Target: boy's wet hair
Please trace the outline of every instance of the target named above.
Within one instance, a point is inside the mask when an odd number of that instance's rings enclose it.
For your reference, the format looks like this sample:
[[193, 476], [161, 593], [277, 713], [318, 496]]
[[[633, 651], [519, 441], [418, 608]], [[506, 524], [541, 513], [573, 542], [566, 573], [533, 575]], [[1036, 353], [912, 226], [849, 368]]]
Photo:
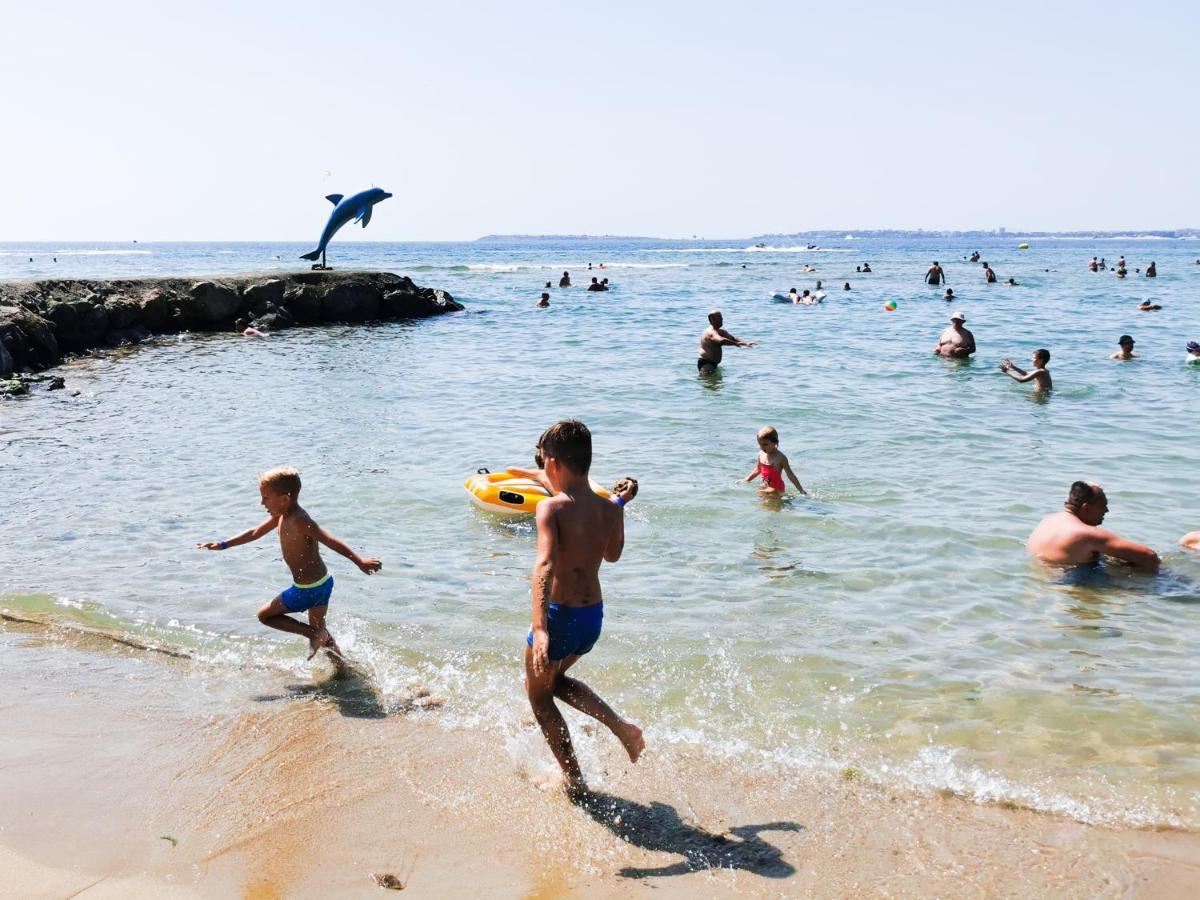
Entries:
[[611, 494], [621, 494], [627, 489], [631, 490], [630, 499], [636, 498], [638, 491], [638, 483], [636, 479], [626, 476], [615, 483], [611, 489]]
[[779, 444], [779, 437], [776, 428], [768, 425], [760, 429], [757, 436], [759, 440], [766, 440], [776, 444]]
[[273, 493], [297, 496], [301, 489], [301, 481], [299, 471], [292, 467], [280, 466], [269, 470], [261, 475], [259, 481], [260, 486], [264, 486], [270, 489]]
[[1039, 357], [1042, 360], [1043, 364], [1049, 361], [1051, 355], [1048, 349], [1041, 348], [1035, 351], [1035, 356]]
[[589, 473], [592, 455], [592, 444], [590, 432], [584, 423], [577, 420], [564, 420], [554, 424], [544, 432], [538, 442], [538, 446], [545, 458], [553, 458], [577, 475], [585, 476]]
[[540, 445], [534, 447], [534, 460], [535, 466], [539, 469], [544, 469], [544, 459]]

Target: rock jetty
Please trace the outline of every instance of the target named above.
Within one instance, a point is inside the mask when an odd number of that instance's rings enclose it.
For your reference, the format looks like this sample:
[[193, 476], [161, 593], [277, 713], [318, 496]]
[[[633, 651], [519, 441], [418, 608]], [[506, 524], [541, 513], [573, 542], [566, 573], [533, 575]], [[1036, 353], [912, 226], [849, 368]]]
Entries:
[[59, 364], [66, 355], [139, 343], [155, 335], [195, 331], [229, 331], [248, 326], [271, 332], [294, 326], [417, 318], [461, 310], [462, 306], [443, 290], [416, 286], [408, 277], [376, 272], [298, 272], [211, 278], [159, 278], [128, 280], [53, 280], [0, 283], [0, 380], [20, 372], [37, 372]]

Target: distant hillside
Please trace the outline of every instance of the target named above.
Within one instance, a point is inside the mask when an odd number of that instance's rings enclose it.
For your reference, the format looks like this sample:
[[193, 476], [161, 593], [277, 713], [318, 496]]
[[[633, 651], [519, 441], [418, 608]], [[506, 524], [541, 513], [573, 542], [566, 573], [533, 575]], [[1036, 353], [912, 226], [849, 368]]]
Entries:
[[475, 239], [480, 243], [506, 244], [636, 242], [653, 245], [693, 244], [697, 241], [714, 242], [718, 240], [732, 245], [816, 243], [845, 240], [849, 235], [854, 239], [898, 239], [975, 240], [1023, 238], [1046, 239], [1106, 239], [1123, 238], [1200, 239], [1200, 229], [1183, 228], [1166, 230], [1089, 231], [1060, 231], [1056, 232], [1006, 229], [961, 231], [920, 229], [914, 230], [871, 230], [841, 229], [762, 234], [743, 238], [668, 238], [626, 235], [549, 234], [543, 235], [488, 235]]

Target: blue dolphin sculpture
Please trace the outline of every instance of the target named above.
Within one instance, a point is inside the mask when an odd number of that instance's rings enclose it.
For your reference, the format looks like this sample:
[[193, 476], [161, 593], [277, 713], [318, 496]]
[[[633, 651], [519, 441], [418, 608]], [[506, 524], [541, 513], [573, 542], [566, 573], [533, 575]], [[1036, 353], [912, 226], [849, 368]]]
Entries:
[[350, 220], [361, 221], [364, 228], [369, 223], [374, 205], [394, 195], [375, 187], [345, 199], [339, 194], [331, 194], [326, 197], [335, 207], [323, 231], [317, 249], [299, 258], [314, 261], [320, 256], [321, 267], [325, 268], [325, 254], [327, 246], [336, 232]]

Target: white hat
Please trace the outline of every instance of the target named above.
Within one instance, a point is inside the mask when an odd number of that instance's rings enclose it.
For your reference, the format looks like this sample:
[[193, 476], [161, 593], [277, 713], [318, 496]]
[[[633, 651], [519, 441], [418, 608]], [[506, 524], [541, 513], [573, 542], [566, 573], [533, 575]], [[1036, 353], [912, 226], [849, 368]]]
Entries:
[[950, 321], [966, 321], [966, 317], [964, 313], [960, 311], [955, 311], [950, 317]]

